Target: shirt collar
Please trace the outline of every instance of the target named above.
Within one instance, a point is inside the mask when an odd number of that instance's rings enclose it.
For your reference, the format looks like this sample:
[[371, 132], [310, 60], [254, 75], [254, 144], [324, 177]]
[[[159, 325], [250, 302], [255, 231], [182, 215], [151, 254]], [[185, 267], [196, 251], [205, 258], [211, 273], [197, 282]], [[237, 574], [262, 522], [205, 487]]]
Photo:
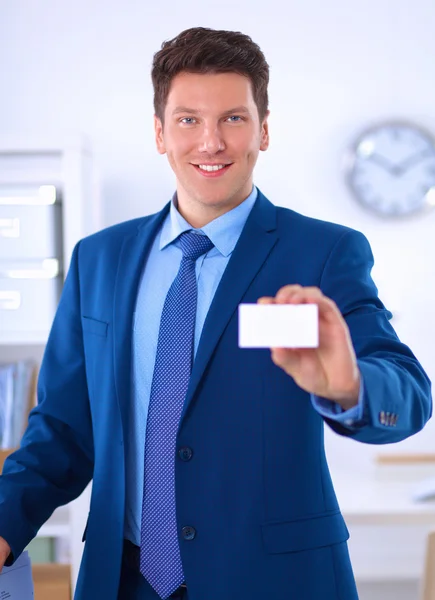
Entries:
[[177, 197], [174, 193], [170, 207], [170, 211], [162, 226], [159, 247], [160, 251], [177, 239], [181, 233], [192, 230], [207, 235], [218, 251], [224, 256], [228, 256], [233, 250], [240, 236], [251, 210], [254, 205], [258, 195], [258, 189], [254, 186], [250, 195], [240, 204], [228, 212], [215, 219], [200, 229], [195, 229], [182, 217], [177, 208]]

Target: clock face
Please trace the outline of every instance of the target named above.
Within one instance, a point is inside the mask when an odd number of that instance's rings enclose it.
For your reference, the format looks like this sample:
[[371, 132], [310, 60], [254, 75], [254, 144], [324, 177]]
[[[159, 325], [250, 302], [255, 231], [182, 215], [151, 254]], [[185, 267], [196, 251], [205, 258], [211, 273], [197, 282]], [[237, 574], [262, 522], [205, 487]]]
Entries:
[[354, 195], [363, 205], [382, 216], [402, 216], [435, 206], [435, 143], [428, 133], [413, 125], [401, 123], [386, 123], [368, 130], [359, 137], [352, 152], [348, 172], [348, 182]]

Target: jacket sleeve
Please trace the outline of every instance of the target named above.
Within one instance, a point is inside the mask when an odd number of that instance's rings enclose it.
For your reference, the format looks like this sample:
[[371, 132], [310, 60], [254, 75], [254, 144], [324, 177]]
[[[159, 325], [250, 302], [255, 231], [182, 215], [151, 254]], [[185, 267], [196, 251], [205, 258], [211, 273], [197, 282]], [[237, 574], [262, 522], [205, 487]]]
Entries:
[[3, 473], [0, 479], [0, 535], [11, 545], [12, 553], [6, 564], [11, 564], [21, 553], [56, 508], [78, 497], [92, 478], [93, 466], [93, 448], [92, 427], [87, 387], [80, 313], [80, 295], [78, 271], [79, 244], [73, 252], [70, 268], [45, 351], [38, 381], [38, 403], [29, 416], [29, 422], [19, 448], [5, 462]]
[[432, 412], [431, 385], [429, 378], [408, 346], [400, 341], [390, 322], [392, 315], [378, 298], [377, 289], [370, 275], [374, 262], [370, 246], [363, 233], [348, 229], [335, 244], [325, 264], [321, 281], [322, 292], [336, 302], [349, 328], [363, 382], [362, 418], [349, 426], [332, 419], [324, 418], [329, 426], [338, 433], [366, 443], [380, 444], [400, 441], [420, 431], [431, 416]]

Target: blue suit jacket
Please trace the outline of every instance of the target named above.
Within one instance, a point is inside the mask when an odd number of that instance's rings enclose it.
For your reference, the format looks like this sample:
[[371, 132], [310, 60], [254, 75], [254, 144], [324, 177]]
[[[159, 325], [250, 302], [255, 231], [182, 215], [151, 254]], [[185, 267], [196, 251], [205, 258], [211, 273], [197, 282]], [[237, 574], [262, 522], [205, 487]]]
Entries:
[[[260, 193], [219, 285], [204, 326], [179, 427], [177, 448], [190, 447], [194, 454], [189, 462], [176, 455], [177, 524], [196, 528], [196, 537], [189, 542], [180, 536], [181, 555], [191, 600], [280, 600], [287, 598], [310, 600], [353, 600], [357, 596], [346, 544], [348, 533], [336, 500], [325, 457], [323, 439], [323, 419], [313, 408], [308, 394], [270, 360], [270, 351], [238, 349], [237, 305], [241, 302], [256, 302], [260, 296], [274, 295], [281, 286], [293, 283], [319, 287], [336, 302], [348, 323], [364, 381], [365, 421], [353, 429], [329, 423], [340, 434], [373, 444], [398, 441], [420, 430], [431, 414], [430, 382], [410, 350], [400, 342], [389, 323], [390, 313], [382, 306], [370, 276], [372, 255], [364, 235], [347, 228], [308, 218], [287, 209], [275, 207]], [[124, 441], [130, 400], [132, 319], [139, 280], [150, 244], [170, 205], [157, 214], [114, 226], [81, 241], [76, 248], [45, 354], [38, 383], [39, 403], [32, 413], [20, 448], [7, 461], [0, 482], [0, 531], [17, 557], [56, 507], [75, 498], [93, 477], [93, 487], [83, 560], [75, 598], [82, 600], [116, 600], [123, 542], [125, 495]]]

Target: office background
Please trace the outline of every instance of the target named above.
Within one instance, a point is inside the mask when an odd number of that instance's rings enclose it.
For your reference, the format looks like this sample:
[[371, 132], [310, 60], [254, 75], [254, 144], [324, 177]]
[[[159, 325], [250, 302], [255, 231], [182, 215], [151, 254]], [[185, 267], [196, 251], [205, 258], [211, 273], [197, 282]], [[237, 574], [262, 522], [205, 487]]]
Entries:
[[[426, 128], [435, 136], [435, 6], [432, 0], [367, 0], [364, 4], [339, 0], [303, 0], [295, 1], [223, 0], [218, 3], [168, 0], [164, 3], [127, 0], [76, 0], [73, 4], [51, 0], [0, 2], [0, 141], [3, 136], [85, 134], [90, 140], [98, 173], [98, 185], [88, 202], [101, 201], [101, 227], [158, 210], [171, 196], [175, 182], [165, 158], [157, 154], [154, 146], [150, 73], [152, 57], [162, 41], [191, 26], [236, 29], [251, 35], [263, 50], [271, 68], [270, 99], [271, 148], [259, 157], [255, 182], [275, 204], [289, 207], [308, 215], [345, 224], [365, 232], [372, 246], [377, 262], [373, 273], [382, 299], [394, 315], [393, 324], [404, 342], [409, 343], [431, 378], [435, 379], [434, 339], [435, 271], [435, 211], [398, 220], [383, 220], [365, 210], [353, 198], [345, 183], [343, 159], [359, 133], [370, 125], [389, 120], [408, 120]], [[370, 472], [379, 452], [393, 454], [408, 452], [435, 452], [435, 423], [433, 419], [422, 433], [400, 444], [381, 448], [354, 443], [325, 432], [332, 472]]]

